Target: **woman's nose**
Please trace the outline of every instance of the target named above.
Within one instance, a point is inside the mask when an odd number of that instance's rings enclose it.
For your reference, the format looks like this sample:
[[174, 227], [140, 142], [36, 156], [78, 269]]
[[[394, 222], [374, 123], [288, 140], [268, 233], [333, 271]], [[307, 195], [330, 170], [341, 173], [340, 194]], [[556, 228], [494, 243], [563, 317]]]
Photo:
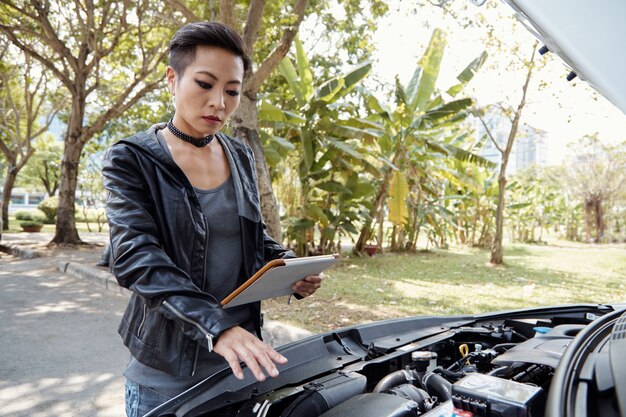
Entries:
[[214, 107], [218, 110], [222, 110], [225, 106], [224, 101], [224, 97], [223, 93], [216, 91], [214, 91], [211, 95], [209, 103], [210, 107]]

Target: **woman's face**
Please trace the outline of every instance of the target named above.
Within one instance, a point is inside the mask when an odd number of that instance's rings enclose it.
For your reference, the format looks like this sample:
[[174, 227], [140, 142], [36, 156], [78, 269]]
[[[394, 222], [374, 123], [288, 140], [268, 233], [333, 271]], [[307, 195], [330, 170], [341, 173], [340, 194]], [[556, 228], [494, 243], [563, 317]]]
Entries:
[[167, 68], [166, 74], [171, 92], [174, 96], [176, 108], [173, 123], [177, 128], [190, 135], [197, 137], [202, 137], [217, 133], [224, 125], [230, 116], [239, 105], [244, 72], [242, 58], [222, 48], [206, 46], [197, 46], [195, 60], [185, 69], [183, 74], [180, 78], [171, 67]]

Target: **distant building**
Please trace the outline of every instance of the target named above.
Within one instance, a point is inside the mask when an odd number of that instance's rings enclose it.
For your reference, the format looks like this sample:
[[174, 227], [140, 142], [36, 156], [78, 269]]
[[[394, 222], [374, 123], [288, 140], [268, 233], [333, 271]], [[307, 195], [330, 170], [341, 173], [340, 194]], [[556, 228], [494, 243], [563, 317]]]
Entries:
[[[25, 190], [21, 188], [14, 188], [12, 191], [9, 204], [9, 213], [13, 213], [22, 210], [29, 210], [36, 209], [39, 203], [47, 197], [47, 194], [43, 192], [30, 192]], [[2, 197], [2, 193], [0, 191], [0, 198]]]
[[516, 171], [523, 170], [534, 164], [541, 165], [546, 165], [547, 161], [547, 132], [528, 125], [524, 125], [519, 128], [513, 151], [515, 153]]
[[[547, 132], [525, 124], [519, 126], [516, 138], [509, 159], [507, 169], [507, 174], [511, 175], [534, 164], [542, 165], [546, 165], [547, 161]], [[498, 113], [484, 115], [485, 123], [500, 148], [504, 149], [506, 145], [511, 126], [511, 121], [506, 117]], [[476, 119], [476, 134], [479, 142], [482, 142], [482, 147], [478, 152], [479, 155], [494, 163], [498, 166], [494, 170], [500, 170], [501, 154], [494, 144], [492, 139], [488, 136], [487, 131], [480, 119]]]

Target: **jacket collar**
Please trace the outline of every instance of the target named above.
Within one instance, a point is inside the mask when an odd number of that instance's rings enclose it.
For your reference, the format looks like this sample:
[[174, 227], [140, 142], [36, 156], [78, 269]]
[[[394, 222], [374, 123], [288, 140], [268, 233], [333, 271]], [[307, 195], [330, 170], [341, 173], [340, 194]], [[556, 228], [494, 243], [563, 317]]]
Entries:
[[[255, 222], [261, 221], [259, 198], [257, 188], [253, 178], [250, 174], [254, 175], [254, 170], [251, 165], [253, 161], [246, 157], [245, 163], [251, 169], [246, 169], [243, 162], [239, 156], [234, 147], [231, 139], [227, 136], [218, 133], [217, 137], [220, 141], [227, 157], [232, 177], [234, 181], [238, 207], [238, 214]], [[256, 190], [252, 194], [250, 190]]]
[[[235, 187], [238, 210], [238, 215], [254, 222], [261, 222], [260, 203], [255, 178], [254, 162], [245, 151], [245, 144], [219, 132], [216, 136], [220, 142], [227, 158]], [[166, 127], [166, 123], [156, 123], [143, 133], [121, 141], [137, 145], [139, 149], [154, 159], [156, 163], [162, 165], [173, 174], [184, 177], [184, 182], [188, 188], [194, 189], [180, 168], [174, 161], [162, 148], [158, 142], [157, 131]]]

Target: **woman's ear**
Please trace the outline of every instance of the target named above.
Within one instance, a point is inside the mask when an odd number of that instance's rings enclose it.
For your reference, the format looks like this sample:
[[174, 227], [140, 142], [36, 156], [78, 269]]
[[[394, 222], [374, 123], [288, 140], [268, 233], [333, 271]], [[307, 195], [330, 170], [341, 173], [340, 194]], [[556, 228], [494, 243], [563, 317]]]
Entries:
[[166, 70], [166, 77], [168, 85], [168, 89], [171, 94], [175, 96], [176, 78], [176, 73], [174, 69], [170, 66], [168, 66]]

